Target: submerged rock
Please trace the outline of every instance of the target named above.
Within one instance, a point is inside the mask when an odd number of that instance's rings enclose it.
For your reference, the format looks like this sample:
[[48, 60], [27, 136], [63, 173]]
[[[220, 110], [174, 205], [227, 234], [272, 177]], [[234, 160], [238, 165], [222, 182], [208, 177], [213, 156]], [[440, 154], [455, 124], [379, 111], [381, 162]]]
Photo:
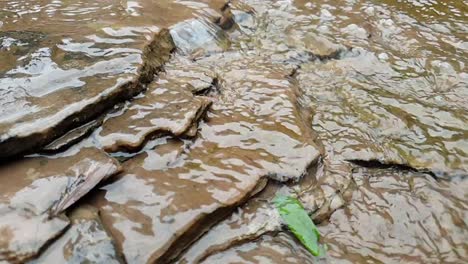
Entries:
[[[459, 4], [447, 3], [452, 13], [443, 16], [444, 4], [417, 3], [431, 8], [412, 8], [413, 3], [369, 3], [365, 1], [343, 1], [340, 8], [322, 2], [245, 0], [220, 1], [111, 1], [47, 3], [10, 0], [0, 3], [4, 17], [0, 25], [0, 159], [44, 147], [44, 153], [56, 153], [74, 146], [55, 157], [33, 157], [0, 166], [0, 263], [99, 262], [122, 263], [245, 263], [466, 262], [467, 219], [466, 144], [466, 98], [465, 45]], [[323, 234], [322, 239], [329, 247], [327, 258], [314, 259], [282, 225], [272, 201], [277, 193], [297, 197]], [[96, 186], [120, 168], [103, 150], [121, 159], [125, 170], [97, 190]], [[75, 202], [86, 194], [91, 207]], [[158, 39], [149, 40], [155, 31], [161, 32]], [[210, 9], [214, 4], [223, 14]]]
[[[121, 58], [117, 57], [106, 61], [101, 61], [86, 67], [82, 70], [75, 69], [63, 70], [51, 59], [52, 54], [50, 48], [44, 48], [32, 54], [28, 65], [24, 67], [19, 66], [0, 78], [0, 111], [0, 157], [14, 156], [45, 145], [54, 139], [64, 134], [69, 130], [86, 122], [100, 114], [111, 107], [116, 103], [130, 98], [140, 92], [143, 88], [142, 84], [147, 83], [152, 80], [154, 75], [169, 58], [174, 47], [170, 36], [167, 30], [161, 30], [142, 52], [143, 62], [138, 53]], [[89, 87], [79, 79], [89, 79], [93, 88]], [[16, 79], [16, 75], [23, 76]]]
[[199, 263], [213, 255], [215, 255], [238, 245], [256, 240], [267, 233], [276, 233], [280, 231], [282, 222], [279, 214], [275, 207], [271, 202], [274, 198], [279, 186], [270, 182], [260, 194], [252, 198], [245, 204], [240, 207], [229, 216], [214, 226], [205, 234], [199, 239], [178, 259], [177, 263], [181, 264], [190, 263]]
[[[112, 183], [102, 188], [103, 192], [95, 198], [95, 204], [100, 208], [103, 221], [115, 238], [128, 263], [169, 262], [213, 224], [223, 218], [228, 212], [264, 187], [267, 177], [282, 181], [298, 181], [307, 171], [308, 167], [316, 161], [319, 153], [314, 145], [308, 128], [302, 123], [301, 114], [295, 103], [295, 88], [286, 78], [289, 71], [263, 61], [259, 58], [247, 60], [234, 56], [223, 65], [216, 65], [215, 60], [203, 61], [201, 65], [212, 65], [222, 80], [220, 84], [220, 93], [209, 112], [205, 123], [200, 124], [199, 136], [185, 147], [172, 143], [161, 152], [157, 148], [133, 158], [124, 163], [125, 171]], [[162, 156], [171, 158], [164, 164], [154, 166]], [[245, 64], [256, 65], [245, 70]]]
[[103, 180], [120, 171], [120, 165], [113, 159], [107, 156], [105, 153], [94, 148], [88, 148], [68, 157], [50, 158], [44, 157], [28, 158], [11, 163], [0, 167], [0, 202], [9, 203], [12, 207], [24, 209], [39, 214], [47, 213], [51, 215], [58, 214], [62, 212], [87, 193]]
[[373, 162], [390, 165], [396, 164], [410, 167], [416, 170], [430, 171], [434, 175], [442, 177], [450, 177], [449, 175], [466, 175], [468, 169], [465, 155], [458, 155], [468, 149], [462, 141], [465, 126], [464, 118], [459, 115], [461, 108], [455, 104], [449, 109], [436, 103], [417, 97], [412, 90], [417, 79], [399, 79], [399, 74], [386, 63], [379, 61], [375, 54], [362, 50], [355, 56], [329, 61], [320, 64], [314, 63], [303, 64], [297, 75], [302, 92], [309, 98], [310, 106], [314, 109], [313, 126], [326, 147], [330, 159]]
[[0, 217], [0, 260], [20, 262], [33, 256], [49, 241], [59, 235], [68, 224], [68, 220], [62, 215], [63, 211], [69, 207], [95, 187], [98, 183], [119, 171], [120, 167], [116, 161], [97, 149], [84, 149], [76, 154], [68, 157], [54, 158], [38, 157], [21, 160], [0, 167], [0, 205], [2, 212]]
[[[316, 223], [328, 218], [334, 211], [343, 206], [344, 201], [340, 200], [350, 186], [349, 181], [339, 182], [340, 177], [334, 175], [338, 170], [329, 170], [319, 165], [316, 170], [311, 170], [307, 176], [297, 183], [285, 185], [270, 181], [263, 191], [251, 199], [226, 218], [214, 226], [177, 259], [179, 264], [190, 263], [208, 263], [215, 260], [240, 261], [242, 253], [245, 249], [249, 260], [245, 259], [241, 261], [249, 263], [263, 254], [274, 254], [267, 256], [271, 257], [287, 252], [290, 247], [284, 248], [277, 248], [277, 252], [273, 251], [263, 252], [269, 248], [264, 248], [261, 242], [266, 237], [288, 237], [285, 232], [289, 230], [284, 226], [278, 211], [273, 201], [277, 195], [288, 195], [300, 199], [311, 217]], [[305, 263], [320, 259], [314, 258], [305, 248], [299, 249], [303, 246], [296, 240], [292, 239], [290, 245], [307, 254], [300, 256], [289, 256], [287, 261], [294, 263], [302, 263], [303, 259], [308, 259]], [[285, 261], [283, 258], [276, 261]], [[351, 171], [346, 176], [350, 177]]]
[[314, 258], [295, 238], [288, 234], [284, 233], [277, 234], [266, 234], [260, 237], [258, 240], [236, 245], [226, 250], [210, 256], [199, 263], [243, 263], [254, 264], [261, 263], [284, 264], [294, 264], [299, 263], [304, 264], [321, 263]]
[[161, 1], [143, 0], [126, 2], [116, 1], [49, 2], [45, 1], [28, 2], [13, 0], [0, 2], [0, 31], [0, 158], [15, 156], [36, 151], [75, 128], [89, 122], [110, 109], [116, 104], [131, 98], [142, 90], [145, 84], [149, 83], [175, 47], [166, 28], [182, 21], [203, 17], [210, 19], [218, 16], [220, 7], [225, 4], [226, 0], [193, 3], [188, 1]]
[[165, 72], [167, 77], [171, 78], [171, 81], [176, 82], [178, 86], [192, 92], [192, 93], [197, 95], [204, 94], [210, 94], [209, 89], [216, 89], [217, 81], [218, 83], [216, 72], [208, 65], [203, 66], [199, 64], [194, 64], [190, 62], [188, 58], [181, 56], [174, 56], [172, 60], [165, 65]]
[[[101, 208], [101, 215], [104, 223], [115, 238], [128, 263], [138, 263], [167, 262], [219, 219], [225, 215], [227, 211], [251, 196], [256, 189], [261, 187], [254, 166], [243, 167], [239, 157], [218, 154], [214, 156], [203, 153], [195, 159], [171, 162], [163, 170], [158, 166], [152, 167], [159, 159], [159, 153], [153, 152], [148, 152], [124, 163], [125, 171], [115, 182], [102, 188], [105, 192], [96, 204]], [[206, 188], [208, 183], [210, 187]]]
[[194, 19], [186, 21], [177, 24], [171, 28], [171, 35], [177, 48], [182, 54], [196, 56], [206, 55], [227, 50], [230, 44], [230, 42], [225, 32], [214, 23], [206, 20], [198, 19]]
[[106, 232], [100, 221], [97, 209], [89, 206], [80, 205], [79, 207], [73, 210], [70, 216], [71, 225], [63, 235], [52, 244], [36, 259], [28, 262], [29, 264], [68, 263], [103, 263], [116, 264], [123, 263], [115, 248], [112, 238]]
[[14, 208], [9, 205], [4, 203], [0, 203], [0, 263], [20, 263], [36, 255], [42, 247], [62, 233], [69, 223], [68, 219], [64, 215], [54, 216], [51, 217], [47, 214], [38, 214], [22, 208]]
[[333, 212], [343, 206], [349, 198], [348, 194], [354, 188], [352, 173], [353, 168], [352, 164], [331, 160], [326, 156], [321, 159], [321, 162], [317, 164], [312, 176], [307, 177], [298, 184], [290, 187], [297, 197], [301, 202], [306, 210], [313, 219], [316, 224], [328, 219]]
[[403, 172], [392, 169], [359, 169], [353, 174], [357, 187], [352, 193], [347, 205], [333, 213], [328, 221], [319, 227], [323, 240], [329, 247], [328, 254], [330, 263], [355, 263], [364, 262], [371, 258], [378, 262], [390, 263], [395, 262], [430, 263], [458, 263], [467, 256], [466, 239], [468, 235], [467, 222], [468, 216], [466, 210], [467, 205], [468, 183], [466, 179], [454, 180], [450, 182], [443, 180], [437, 181], [425, 174], [410, 172]]
[[192, 126], [196, 127], [199, 121], [204, 115], [211, 102], [209, 98], [197, 96], [194, 96], [189, 89], [182, 87], [181, 82], [176, 75], [169, 73], [161, 74], [159, 80], [150, 84], [148, 89], [145, 94], [126, 104], [124, 108], [118, 112], [110, 114], [104, 121], [102, 126], [95, 137], [98, 143], [105, 151], [114, 152], [122, 150], [138, 150], [145, 141], [156, 135], [160, 135], [169, 134], [177, 137], [182, 135], [189, 131]]

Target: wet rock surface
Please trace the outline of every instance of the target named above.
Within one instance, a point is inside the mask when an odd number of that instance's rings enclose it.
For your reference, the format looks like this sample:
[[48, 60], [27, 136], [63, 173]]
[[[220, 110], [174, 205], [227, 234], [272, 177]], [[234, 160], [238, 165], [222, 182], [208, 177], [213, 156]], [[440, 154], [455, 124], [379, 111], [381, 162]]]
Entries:
[[[0, 235], [0, 263], [106, 263], [400, 263], [464, 263], [467, 259], [467, 164], [466, 97], [467, 93], [465, 4], [454, 1], [435, 2], [411, 1], [259, 1], [255, 0], [209, 1], [121, 1], [79, 2], [11, 0], [0, 3], [0, 103]], [[322, 232], [321, 243], [329, 245], [326, 256], [314, 258], [284, 226], [272, 201], [277, 194], [296, 196]], [[23, 153], [41, 153], [23, 157]]]
[[[162, 153], [156, 147], [155, 151], [149, 151], [124, 163], [125, 171], [115, 182], [102, 188], [104, 192], [97, 200], [96, 205], [101, 208], [101, 214], [105, 223], [117, 239], [128, 263], [157, 262], [168, 262], [189, 244], [236, 206], [244, 202], [252, 195], [262, 189], [267, 178], [282, 181], [298, 181], [307, 171], [308, 167], [315, 162], [319, 154], [311, 140], [294, 103], [294, 92], [289, 81], [284, 79], [288, 72], [280, 67], [270, 64], [260, 64], [260, 58], [256, 59], [255, 69], [244, 70], [243, 65], [253, 62], [235, 56], [229, 60], [230, 68], [218, 74], [224, 80], [220, 85], [221, 93], [216, 99], [208, 113], [206, 122], [201, 123], [197, 138], [187, 146], [180, 150], [182, 143], [163, 148]], [[167, 156], [173, 157], [163, 167], [155, 166], [162, 157]], [[254, 87], [245, 84], [256, 82]], [[209, 64], [214, 66], [210, 58]], [[282, 111], [274, 111], [276, 107]]]
[[86, 194], [99, 183], [120, 170], [120, 166], [116, 161], [97, 149], [84, 149], [73, 156], [56, 158], [29, 158], [9, 164], [0, 166], [0, 203], [2, 214], [0, 221], [1, 244], [0, 255], [1, 260], [21, 261], [34, 256], [49, 241], [58, 236], [68, 224], [68, 220], [64, 217], [63, 212]]
[[171, 30], [171, 35], [177, 48], [182, 54], [196, 56], [208, 55], [214, 53], [221, 52], [228, 49], [230, 42], [225, 32], [211, 21], [205, 21], [201, 19], [193, 19], [185, 22], [176, 24]]
[[4, 263], [13, 263], [22, 262], [36, 255], [43, 246], [57, 237], [67, 226], [70, 222], [63, 216], [59, 216], [50, 218], [47, 214], [38, 215], [27, 210], [21, 209], [16, 209], [4, 204], [0, 204], [0, 209], [2, 216], [0, 222], [1, 245], [0, 254], [0, 260]]
[[202, 97], [194, 97], [190, 90], [182, 87], [181, 83], [176, 80], [176, 77], [171, 77], [164, 74], [155, 82], [149, 85], [148, 89], [145, 94], [125, 105], [122, 110], [112, 114], [104, 120], [102, 127], [99, 130], [96, 140], [100, 146], [107, 151], [114, 152], [121, 150], [130, 150], [138, 149], [143, 143], [147, 139], [156, 134], [169, 134], [177, 137], [189, 132], [192, 125], [196, 125], [201, 117], [203, 117], [207, 109], [211, 103], [210, 99]]
[[33, 264], [38, 263], [110, 263], [114, 264], [123, 263], [121, 258], [115, 248], [113, 240], [106, 232], [99, 218], [97, 209], [90, 206], [81, 206], [72, 211], [70, 216], [71, 226], [60, 238], [43, 252], [40, 257], [27, 263]]
[[[0, 6], [8, 15], [2, 18], [0, 58], [5, 57], [0, 66], [0, 152], [2, 158], [32, 151], [47, 144], [67, 131], [91, 120], [117, 103], [131, 98], [142, 90], [141, 84], [151, 81], [155, 73], [168, 56], [166, 49], [172, 50], [174, 48], [166, 31], [154, 36], [162, 28], [193, 17], [198, 13], [209, 14], [217, 13], [209, 6], [218, 6], [217, 0], [210, 3], [202, 3], [196, 7], [171, 1], [158, 2], [150, 1], [99, 2], [85, 1], [78, 3], [42, 0], [25, 3], [21, 1], [3, 1]], [[177, 9], [177, 15], [169, 16], [160, 15]], [[36, 23], [42, 19], [47, 19], [47, 23]], [[153, 37], [156, 41], [150, 42]]]
[[402, 172], [391, 170], [360, 169], [353, 173], [357, 188], [350, 194], [349, 203], [345, 208], [336, 211], [327, 222], [320, 229], [324, 236], [324, 241], [329, 247], [329, 261], [335, 263], [352, 263], [361, 262], [371, 259], [387, 263], [401, 262], [416, 263], [426, 262], [441, 263], [455, 263], [466, 260], [467, 217], [465, 208], [468, 189], [467, 181], [461, 180], [456, 180], [452, 182], [442, 181], [437, 182], [432, 177], [420, 173]]
[[278, 184], [270, 183], [257, 196], [253, 197], [247, 202], [236, 210], [229, 216], [214, 226], [203, 236], [198, 240], [179, 258], [177, 263], [198, 263], [203, 261], [232, 247], [256, 240], [265, 234], [272, 233], [276, 233], [281, 230], [281, 220], [279, 214], [270, 202], [278, 190]]
[[313, 256], [298, 243], [291, 235], [285, 233], [281, 233], [277, 235], [265, 235], [257, 240], [231, 247], [228, 250], [212, 255], [200, 263], [279, 263], [286, 263], [290, 264], [297, 263], [302, 263], [306, 264], [313, 263], [317, 263]]

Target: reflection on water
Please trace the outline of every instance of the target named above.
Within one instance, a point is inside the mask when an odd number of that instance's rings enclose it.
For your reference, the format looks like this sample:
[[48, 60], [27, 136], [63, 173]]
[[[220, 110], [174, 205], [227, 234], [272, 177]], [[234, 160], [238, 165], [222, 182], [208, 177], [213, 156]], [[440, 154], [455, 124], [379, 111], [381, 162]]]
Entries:
[[[468, 136], [467, 5], [464, 1], [385, 0], [373, 1], [235, 0], [229, 1], [141, 0], [66, 1], [54, 0], [0, 1], [0, 158], [23, 153], [54, 153], [0, 164], [0, 211], [0, 262], [16, 262], [38, 257], [34, 263], [43, 263], [60, 258], [63, 262], [100, 261], [139, 263], [151, 262], [208, 263], [218, 262], [237, 263], [398, 263], [462, 263], [467, 261]], [[316, 221], [329, 248], [327, 256], [314, 259], [282, 226], [270, 200], [278, 193], [296, 196]], [[120, 159], [123, 172], [110, 155]]]
[[[75, 115], [78, 122], [88, 121], [93, 114], [89, 113], [84, 117], [81, 113], [85, 106], [93, 103], [103, 105], [106, 100], [114, 101], [118, 94], [129, 93], [122, 90], [134, 89], [124, 85], [137, 77], [139, 68], [143, 62], [141, 56], [144, 46], [160, 28], [170, 26], [178, 22], [203, 15], [208, 16], [216, 12], [211, 8], [219, 5], [217, 1], [202, 2], [194, 7], [185, 2], [166, 1], [54, 1], [36, 0], [38, 1], [2, 1], [0, 5], [2, 25], [0, 31], [0, 142], [14, 141], [19, 138], [28, 141], [32, 134], [40, 133], [48, 139], [64, 133], [60, 127], [70, 126], [67, 119]], [[0, 156], [12, 155], [19, 146], [4, 146]], [[167, 16], [168, 12], [174, 15]]]
[[324, 235], [324, 242], [328, 244], [330, 248], [329, 260], [334, 263], [360, 263], [368, 259], [388, 263], [396, 263], [400, 262], [411, 263], [456, 263], [467, 256], [466, 244], [467, 230], [467, 181], [442, 182], [438, 183], [429, 176], [415, 173], [401, 173], [383, 170], [378, 171], [366, 170], [360, 170], [353, 175], [358, 188], [352, 192], [349, 205], [333, 214], [328, 224], [320, 228]]

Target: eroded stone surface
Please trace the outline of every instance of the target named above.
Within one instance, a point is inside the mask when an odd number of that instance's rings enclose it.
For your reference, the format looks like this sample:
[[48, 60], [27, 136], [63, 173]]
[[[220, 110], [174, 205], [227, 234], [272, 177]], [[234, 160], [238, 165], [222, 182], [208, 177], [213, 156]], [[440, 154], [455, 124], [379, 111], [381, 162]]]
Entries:
[[200, 263], [248, 263], [252, 264], [261, 263], [274, 263], [281, 264], [286, 263], [290, 264], [303, 263], [305, 264], [322, 263], [314, 259], [314, 257], [293, 237], [285, 233], [281, 233], [274, 235], [265, 235], [256, 241], [245, 243], [232, 247], [225, 251], [220, 252], [209, 257]]
[[251, 199], [245, 204], [232, 213], [231, 215], [214, 226], [204, 235], [198, 240], [178, 259], [178, 263], [199, 263], [213, 255], [215, 255], [237, 245], [254, 241], [266, 233], [274, 233], [280, 231], [282, 222], [279, 214], [274, 206], [271, 202], [274, 198], [279, 189], [279, 184], [269, 183], [259, 195]]
[[2, 213], [0, 217], [0, 254], [0, 258], [17, 261], [21, 261], [35, 255], [44, 244], [58, 235], [68, 225], [68, 221], [61, 213], [86, 194], [103, 180], [119, 171], [120, 167], [116, 161], [97, 149], [83, 149], [78, 153], [69, 157], [53, 158], [40, 157], [24, 159], [0, 167], [0, 201]]
[[[441, 178], [467, 174], [466, 118], [463, 114], [466, 110], [461, 98], [467, 94], [467, 76], [464, 72], [465, 67], [463, 49], [454, 49], [449, 43], [456, 42], [461, 43], [460, 34], [464, 29], [458, 26], [461, 17], [440, 16], [441, 21], [445, 21], [453, 34], [448, 42], [441, 30], [446, 27], [428, 19], [428, 14], [406, 13], [414, 10], [412, 3], [398, 4], [371, 4], [364, 1], [346, 4], [346, 8], [337, 8], [332, 0], [315, 3], [304, 1], [293, 2], [242, 0], [232, 2], [231, 7], [240, 27], [241, 35], [232, 34], [239, 43], [234, 44], [244, 49], [248, 46], [255, 53], [271, 54], [272, 61], [300, 68], [295, 75], [313, 113], [312, 125], [325, 145], [330, 159], [354, 159], [368, 161], [378, 161], [385, 164], [400, 164], [431, 172]], [[447, 7], [437, 4], [427, 4], [438, 13]], [[446, 3], [455, 13], [462, 7], [452, 3]], [[431, 26], [422, 26], [414, 17], [419, 17]], [[247, 5], [252, 6], [256, 12], [249, 12]]]
[[262, 237], [276, 234], [282, 232], [288, 232], [287, 228], [283, 223], [273, 202], [277, 195], [287, 195], [295, 197], [303, 202], [306, 210], [316, 223], [328, 218], [335, 210], [344, 205], [343, 193], [339, 193], [350, 185], [346, 182], [334, 182], [339, 178], [332, 175], [338, 171], [326, 170], [320, 162], [317, 169], [310, 170], [308, 175], [299, 182], [286, 185], [274, 182], [270, 182], [261, 193], [250, 199], [247, 203], [240, 207], [228, 217], [214, 226], [204, 235], [199, 239], [179, 258], [178, 263], [199, 263], [208, 259], [231, 258], [233, 253], [238, 251], [238, 246], [249, 244], [251, 249], [250, 255], [255, 259], [255, 254], [262, 254], [262, 246], [255, 241], [262, 241]]
[[161, 67], [161, 62], [168, 59], [159, 57], [167, 44], [173, 49], [172, 43], [167, 43], [170, 36], [167, 32], [155, 36], [156, 44], [150, 41], [156, 32], [182, 21], [202, 15], [208, 19], [217, 15], [216, 9], [225, 1], [202, 1], [196, 5], [183, 1], [153, 1], [145, 0], [137, 1], [111, 2], [107, 1], [57, 2], [42, 0], [28, 2], [11, 0], [1, 2], [0, 7], [2, 14], [0, 41], [0, 157], [7, 157], [35, 150], [70, 130], [87, 122], [119, 102], [130, 98], [142, 90], [142, 85], [151, 81], [156, 70]]
[[[165, 66], [157, 81], [153, 81], [148, 88], [130, 101], [118, 106], [103, 117], [95, 122], [102, 123], [93, 133], [71, 148], [78, 149], [85, 147], [98, 147], [110, 152], [115, 156], [126, 159], [154, 146], [150, 141], [169, 136], [184, 138], [194, 138], [198, 131], [198, 126], [205, 116], [211, 104], [216, 93], [217, 80], [216, 73], [208, 67], [192, 64], [188, 57], [174, 56]], [[75, 131], [73, 131], [49, 145], [44, 151], [50, 151], [65, 144], [74, 139]], [[88, 127], [94, 128], [92, 123], [76, 130], [76, 132], [85, 132]]]
[[403, 164], [418, 169], [431, 171], [439, 176], [458, 175], [464, 175], [467, 171], [465, 158], [457, 153], [465, 149], [462, 136], [465, 125], [464, 118], [457, 112], [457, 108], [447, 109], [430, 104], [413, 97], [400, 95], [399, 87], [410, 87], [411, 83], [385, 81], [385, 86], [371, 88], [360, 84], [348, 77], [353, 76], [358, 80], [370, 79], [370, 82], [380, 82], [380, 79], [396, 78], [397, 73], [387, 65], [379, 61], [377, 57], [373, 54], [363, 51], [359, 56], [325, 63], [304, 65], [298, 73], [298, 78], [304, 91], [311, 99], [311, 104], [316, 110], [313, 121], [314, 127], [322, 139], [327, 141], [329, 157], [335, 159], [373, 161], [378, 161], [385, 164]]
[[[167, 30], [161, 30], [145, 49], [129, 58], [116, 58], [106, 62], [99, 62], [82, 70], [72, 69], [63, 72], [51, 59], [52, 53], [46, 48], [39, 52], [32, 54], [32, 62], [24, 68], [14, 73], [7, 72], [5, 77], [0, 79], [3, 94], [0, 111], [2, 117], [0, 121], [0, 157], [13, 156], [44, 145], [59, 136], [63, 135], [66, 131], [79, 125], [100, 114], [118, 102], [132, 97], [142, 90], [143, 84], [151, 81], [157, 70], [161, 68], [163, 63], [168, 60], [171, 52], [174, 48], [171, 38]], [[38, 84], [46, 85], [48, 90], [51, 82], [58, 86], [52, 91], [40, 91], [36, 93], [31, 89], [40, 89], [34, 86]], [[19, 76], [24, 79], [14, 78], [15, 74]], [[88, 83], [81, 81], [81, 79], [88, 80]], [[59, 80], [51, 80], [52, 76]], [[11, 98], [10, 94], [14, 94], [15, 98]], [[22, 91], [19, 95], [16, 91]], [[143, 56], [142, 60], [139, 53]]]
[[165, 71], [168, 76], [181, 87], [192, 92], [194, 94], [201, 94], [212, 88], [217, 82], [217, 78], [216, 73], [212, 70], [210, 66], [202, 66], [204, 65], [190, 63], [188, 58], [183, 56], [175, 56], [170, 62], [166, 63], [165, 67]]
[[[373, 260], [377, 262], [466, 262], [466, 189], [465, 98], [467, 93], [465, 67], [466, 48], [465, 27], [459, 11], [464, 9], [455, 1], [436, 2], [344, 1], [337, 8], [336, 1], [284, 1], [234, 0], [222, 10], [223, 16], [215, 21], [225, 32], [206, 19], [217, 16], [210, 7], [222, 8], [217, 1], [139, 1], [114, 3], [100, 2], [93, 5], [85, 2], [61, 6], [24, 3], [17, 6], [7, 3], [0, 14], [8, 17], [0, 35], [0, 68], [21, 82], [28, 73], [34, 81], [53, 76], [54, 85], [17, 90], [2, 97], [5, 101], [24, 103], [26, 111], [33, 110], [24, 96], [50, 96], [52, 102], [68, 95], [60, 91], [64, 75], [71, 80], [79, 92], [88, 95], [79, 82], [107, 85], [124, 72], [133, 78], [136, 66], [147, 60], [149, 68], [160, 68], [161, 62], [148, 59], [159, 47], [149, 44], [145, 58], [140, 45], [158, 28], [143, 25], [172, 24], [187, 18], [198, 17], [171, 27], [180, 53], [190, 57], [173, 59], [159, 83], [152, 85], [120, 111], [107, 115], [107, 134], [99, 138], [102, 128], [69, 151], [67, 155], [107, 137], [120, 139], [105, 147], [109, 152], [124, 150], [133, 153], [112, 153], [124, 157], [126, 171], [90, 199], [103, 213], [103, 222], [117, 240], [117, 247], [128, 262], [168, 262], [209, 228], [214, 226], [181, 256], [180, 262], [257, 262], [306, 263], [321, 261], [351, 263]], [[330, 248], [328, 259], [314, 260], [280, 225], [271, 201], [278, 190], [299, 198], [311, 216], [318, 223]], [[41, 224], [47, 234], [31, 242], [37, 247], [59, 234], [68, 221], [60, 216], [44, 218], [24, 209], [12, 209], [9, 204], [0, 206], [7, 216], [0, 223], [17, 231]], [[34, 16], [50, 20], [51, 26], [72, 14], [80, 20], [83, 27], [76, 30], [82, 38], [59, 40], [58, 46], [48, 42], [70, 25], [43, 31], [33, 23]], [[325, 154], [311, 178], [301, 177], [317, 154], [308, 131], [309, 117]], [[51, 147], [58, 151], [77, 141], [83, 134], [71, 132]], [[203, 121], [197, 102], [206, 98], [191, 95], [208, 95], [215, 104]], [[359, 164], [372, 165], [375, 160], [377, 165], [398, 164], [394, 170], [358, 172]], [[269, 191], [273, 180], [257, 198], [250, 197], [265, 187], [266, 179], [276, 179], [286, 186]], [[152, 71], [141, 70], [137, 83], [149, 83], [153, 77]], [[152, 93], [165, 81], [172, 86], [157, 97]], [[29, 252], [7, 252], [6, 258], [28, 258]], [[73, 248], [90, 254], [94, 251], [84, 241]], [[18, 21], [26, 30], [22, 32], [11, 31], [11, 21]], [[21, 207], [42, 211], [49, 207], [47, 200], [42, 208], [39, 203]], [[170, 126], [164, 127], [164, 122], [151, 122], [161, 116], [171, 116]], [[432, 176], [444, 176], [436, 181], [426, 175], [415, 172], [413, 168], [430, 171]], [[96, 21], [91, 18], [97, 14], [104, 25], [103, 32], [94, 28]], [[162, 129], [180, 139], [165, 137], [152, 140]], [[123, 60], [127, 63], [98, 71], [109, 62], [119, 63]], [[228, 36], [234, 52], [217, 53], [225, 51]], [[313, 113], [302, 112], [299, 105], [312, 107]], [[49, 249], [60, 248], [66, 234]], [[92, 70], [90, 81], [83, 76], [85, 70]], [[133, 19], [137, 26], [125, 27]], [[22, 227], [20, 221], [33, 224]], [[31, 8], [38, 12], [22, 12]], [[50, 19], [41, 15], [52, 13]], [[175, 111], [182, 104], [183, 111]]]
[[112, 238], [106, 232], [100, 221], [97, 208], [82, 205], [72, 211], [70, 216], [71, 224], [70, 228], [56, 241], [41, 253], [40, 257], [27, 263], [33, 264], [46, 263], [109, 263], [116, 264], [123, 263], [115, 248]]
[[159, 79], [151, 84], [145, 94], [126, 104], [124, 108], [117, 113], [112, 113], [104, 122], [101, 128], [97, 132], [95, 138], [99, 145], [105, 150], [111, 152], [115, 152], [121, 150], [133, 150], [137, 149], [148, 139], [153, 135], [158, 134], [169, 134], [175, 136], [180, 136], [189, 130], [193, 125], [197, 126], [199, 120], [204, 114], [211, 103], [208, 98], [193, 95], [189, 89], [185, 89], [175, 75], [169, 73], [161, 75]]
[[14, 263], [21, 262], [32, 257], [37, 254], [40, 249], [47, 243], [59, 235], [68, 226], [69, 222], [67, 218], [62, 215], [55, 217], [51, 217], [47, 214], [38, 215], [33, 212], [23, 209], [12, 208], [9, 204], [0, 203], [0, 262], [7, 263]]
[[[198, 137], [181, 151], [180, 144], [167, 148], [168, 153], [175, 153], [174, 160], [167, 162], [165, 167], [158, 166], [152, 167], [161, 156], [172, 155], [151, 150], [124, 163], [125, 171], [113, 184], [103, 187], [103, 194], [98, 197], [96, 203], [101, 209], [102, 219], [116, 239], [128, 263], [166, 262], [175, 256], [212, 224], [234, 207], [263, 188], [264, 176], [281, 181], [298, 181], [306, 173], [309, 166], [317, 160], [318, 152], [312, 142], [310, 133], [303, 123], [300, 112], [295, 103], [295, 87], [286, 79], [289, 71], [258, 58], [247, 60], [233, 53], [228, 62], [229, 68], [216, 65], [217, 58], [202, 62], [201, 65], [212, 65], [218, 76], [222, 78], [220, 86], [221, 93], [208, 112], [207, 121], [201, 124]], [[256, 68], [244, 69], [247, 62]]]

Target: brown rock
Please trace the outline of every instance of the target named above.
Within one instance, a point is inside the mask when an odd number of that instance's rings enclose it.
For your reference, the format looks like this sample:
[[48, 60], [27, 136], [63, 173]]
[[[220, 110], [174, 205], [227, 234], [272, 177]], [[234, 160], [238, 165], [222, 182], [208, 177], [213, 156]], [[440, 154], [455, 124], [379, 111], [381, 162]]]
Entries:
[[41, 253], [40, 257], [27, 263], [34, 264], [45, 263], [43, 264], [54, 263], [103, 263], [116, 264], [123, 263], [115, 248], [112, 238], [107, 234], [102, 225], [99, 218], [97, 209], [86, 205], [82, 205], [72, 211], [71, 216], [71, 225], [63, 235], [52, 244], [43, 252]]
[[0, 219], [0, 260], [22, 261], [33, 256], [49, 241], [58, 235], [68, 224], [68, 220], [62, 215], [63, 211], [69, 207], [95, 187], [98, 183], [119, 171], [120, 167], [116, 161], [97, 149], [84, 149], [79, 152], [67, 157], [53, 158], [41, 157], [25, 159], [0, 167], [0, 206], [1, 210]]
[[[131, 67], [135, 71], [141, 56], [134, 54], [127, 58], [116, 58], [111, 61], [96, 63], [82, 71], [74, 70], [67, 72], [60, 72], [66, 79], [76, 75], [80, 78], [88, 77], [96, 89], [58, 89], [54, 91], [42, 91], [39, 87], [34, 97], [25, 94], [22, 99], [14, 98], [11, 103], [7, 97], [6, 102], [0, 101], [0, 113], [4, 118], [0, 118], [0, 158], [14, 156], [41, 147], [64, 134], [68, 131], [91, 120], [117, 103], [133, 97], [143, 89], [142, 85], [151, 81], [155, 73], [160, 70], [164, 62], [168, 60], [174, 47], [171, 37], [167, 30], [162, 29], [143, 51], [143, 60], [140, 66], [138, 75], [127, 73]], [[4, 78], [0, 79], [7, 90], [1, 92], [8, 93], [9, 89], [24, 82], [31, 82], [30, 78], [22, 80]], [[49, 51], [45, 49], [37, 54], [37, 60], [48, 60]], [[34, 82], [46, 82], [42, 78], [48, 78], [40, 75]], [[98, 77], [93, 75], [104, 75], [109, 74], [109, 78]], [[16, 97], [22, 97], [20, 92]]]
[[174, 78], [163, 74], [158, 81], [151, 84], [145, 94], [130, 102], [120, 112], [109, 114], [95, 138], [102, 147], [107, 151], [114, 152], [121, 150], [138, 150], [145, 141], [156, 135], [160, 135], [169, 134], [175, 136], [180, 136], [189, 130], [192, 126], [197, 124], [200, 118], [203, 116], [211, 102], [208, 98], [202, 97], [195, 97], [190, 91], [179, 86], [179, 82], [174, 80]]
[[[301, 112], [296, 105], [295, 88], [286, 78], [290, 71], [279, 66], [270, 64], [259, 58], [245, 60], [235, 56], [221, 60], [227, 65], [216, 65], [219, 58], [215, 57], [201, 63], [205, 65], [213, 65], [217, 75], [221, 77], [220, 89], [221, 93], [208, 113], [207, 122], [200, 125], [199, 137], [185, 147], [173, 143], [163, 151], [156, 149], [137, 156], [124, 164], [125, 172], [118, 177], [116, 181], [102, 188], [103, 193], [96, 198], [95, 203], [100, 209], [104, 224], [116, 239], [119, 248], [123, 253], [128, 263], [164, 263], [170, 261], [199, 236], [236, 206], [240, 204], [263, 188], [266, 177], [282, 181], [299, 181], [306, 172], [309, 166], [317, 160], [319, 154], [312, 140], [310, 132], [301, 119]], [[162, 165], [157, 162], [163, 156], [172, 157]], [[246, 64], [252, 65], [248, 69], [244, 69]]]

